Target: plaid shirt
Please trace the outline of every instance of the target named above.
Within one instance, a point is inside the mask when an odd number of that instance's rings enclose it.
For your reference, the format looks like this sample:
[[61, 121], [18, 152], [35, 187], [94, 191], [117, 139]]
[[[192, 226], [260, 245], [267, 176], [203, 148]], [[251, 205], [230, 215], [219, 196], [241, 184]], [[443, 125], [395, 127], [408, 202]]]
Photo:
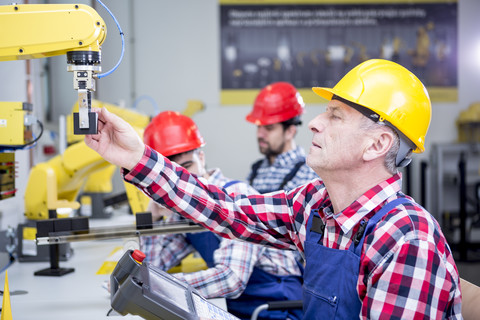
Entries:
[[[217, 297], [234, 298], [239, 297], [246, 287], [248, 281], [255, 267], [274, 275], [302, 275], [296, 262], [294, 251], [281, 250], [235, 240], [222, 239], [219, 248], [215, 251], [214, 256], [215, 267], [193, 273], [178, 273], [173, 276], [185, 281], [197, 289], [205, 298], [213, 298]], [[141, 249], [146, 255], [145, 261], [157, 266], [166, 271], [176, 265], [189, 254], [195, 250], [193, 246], [187, 242], [184, 234], [147, 236], [141, 237]], [[229, 186], [224, 190], [230, 193], [255, 194], [258, 192], [242, 181]], [[209, 171], [208, 183], [223, 187], [230, 180], [223, 176], [219, 169]], [[173, 214], [165, 222], [179, 221], [185, 218], [177, 214]]]
[[[176, 166], [146, 146], [144, 156], [131, 172], [124, 171], [125, 179], [135, 184], [156, 201], [177, 211], [225, 237], [232, 238], [236, 237], [258, 243], [271, 245], [281, 248], [298, 249], [303, 253], [306, 234], [306, 224], [312, 209], [321, 209], [320, 214], [326, 226], [322, 244], [328, 247], [343, 250], [348, 248], [361, 220], [370, 217], [387, 202], [404, 195], [400, 191], [401, 175], [397, 174], [373, 187], [362, 195], [348, 207], [338, 214], [333, 214], [328, 193], [322, 181], [318, 179], [288, 192], [280, 191], [266, 195], [228, 195], [217, 187], [190, 175], [183, 168]], [[400, 205], [380, 221], [374, 231], [367, 237], [362, 251], [357, 289], [362, 305], [361, 318], [410, 319], [461, 319], [461, 296], [458, 271], [449, 247], [435, 219], [419, 205], [413, 203]]]
[[[279, 190], [284, 179], [301, 159], [305, 159], [305, 152], [301, 147], [297, 146], [296, 148], [287, 152], [281, 154], [276, 157], [274, 163], [270, 165], [268, 158], [265, 157], [258, 168], [257, 173], [251, 184], [255, 189], [262, 193]], [[299, 169], [293, 178], [284, 185], [283, 190], [289, 191], [314, 179], [318, 178], [318, 176], [308, 165], [304, 164]], [[250, 172], [247, 178], [248, 182], [251, 179], [253, 172]]]

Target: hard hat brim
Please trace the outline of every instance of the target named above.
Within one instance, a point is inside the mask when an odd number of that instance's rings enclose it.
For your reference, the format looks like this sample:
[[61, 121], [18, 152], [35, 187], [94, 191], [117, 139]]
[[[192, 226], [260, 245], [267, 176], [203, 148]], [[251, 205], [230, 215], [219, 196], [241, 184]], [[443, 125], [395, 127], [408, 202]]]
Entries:
[[329, 101], [331, 100], [334, 94], [336, 94], [334, 90], [331, 88], [317, 87], [313, 87], [312, 89], [316, 94], [325, 99]]
[[313, 87], [312, 89], [316, 94], [325, 99], [329, 101], [331, 100], [334, 95], [340, 97], [349, 101], [355, 102], [355, 99], [344, 92], [342, 92], [338, 91], [333, 88], [319, 87]]

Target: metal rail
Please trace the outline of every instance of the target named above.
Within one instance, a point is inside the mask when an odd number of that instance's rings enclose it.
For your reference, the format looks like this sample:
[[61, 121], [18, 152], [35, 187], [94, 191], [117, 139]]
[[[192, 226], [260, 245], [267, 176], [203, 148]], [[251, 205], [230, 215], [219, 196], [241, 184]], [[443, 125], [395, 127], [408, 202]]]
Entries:
[[103, 228], [91, 228], [87, 230], [63, 232], [53, 232], [45, 237], [38, 237], [36, 240], [37, 245], [50, 245], [82, 241], [99, 240], [136, 237], [141, 236], [180, 233], [191, 233], [204, 231], [208, 231], [201, 226], [189, 223], [180, 222], [180, 223], [153, 225], [149, 228], [138, 228], [135, 226], [113, 227]]

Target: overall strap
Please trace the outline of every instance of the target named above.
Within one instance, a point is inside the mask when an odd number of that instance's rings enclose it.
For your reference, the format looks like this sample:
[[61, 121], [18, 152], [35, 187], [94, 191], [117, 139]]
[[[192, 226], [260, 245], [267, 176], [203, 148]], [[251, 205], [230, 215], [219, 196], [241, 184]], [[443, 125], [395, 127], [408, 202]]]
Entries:
[[[310, 229], [310, 231], [315, 232], [319, 234], [323, 235], [323, 233], [325, 228], [325, 224], [324, 224], [322, 219], [319, 216], [315, 215], [314, 214], [313, 209], [312, 211], [312, 221]], [[318, 213], [318, 210], [317, 211]]]
[[[410, 200], [404, 197], [400, 197], [390, 202], [385, 205], [371, 218], [370, 218], [366, 224], [365, 229], [362, 236], [357, 245], [351, 245], [349, 250], [354, 250], [357, 255], [360, 255], [363, 245], [365, 239], [375, 228], [378, 222], [387, 214], [392, 210], [398, 206], [398, 205], [411, 202]], [[358, 238], [356, 234], [354, 238]]]
[[302, 158], [301, 161], [297, 162], [292, 170], [287, 174], [279, 187], [279, 190], [282, 190], [287, 183], [294, 178], [294, 177], [298, 171], [305, 163], [305, 158]]
[[243, 182], [239, 180], [231, 180], [224, 184], [223, 188], [225, 189], [235, 184]]
[[251, 166], [251, 171], [252, 171], [250, 176], [249, 183], [251, 185], [253, 184], [253, 180], [256, 178], [258, 170], [262, 163], [264, 159], [261, 159], [257, 161]]

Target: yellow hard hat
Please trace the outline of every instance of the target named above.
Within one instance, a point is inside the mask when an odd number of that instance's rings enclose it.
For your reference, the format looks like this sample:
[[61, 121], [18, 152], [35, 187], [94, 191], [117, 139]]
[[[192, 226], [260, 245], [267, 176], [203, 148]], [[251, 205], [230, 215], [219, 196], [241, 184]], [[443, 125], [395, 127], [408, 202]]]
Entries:
[[330, 101], [334, 95], [372, 111], [379, 116], [379, 121], [385, 121], [395, 128], [412, 142], [417, 147], [412, 151], [419, 153], [424, 151], [425, 138], [431, 119], [431, 103], [427, 90], [420, 80], [412, 73], [401, 65], [387, 60], [377, 59], [372, 59], [358, 65], [349, 72], [333, 88], [312, 87], [315, 93]]

